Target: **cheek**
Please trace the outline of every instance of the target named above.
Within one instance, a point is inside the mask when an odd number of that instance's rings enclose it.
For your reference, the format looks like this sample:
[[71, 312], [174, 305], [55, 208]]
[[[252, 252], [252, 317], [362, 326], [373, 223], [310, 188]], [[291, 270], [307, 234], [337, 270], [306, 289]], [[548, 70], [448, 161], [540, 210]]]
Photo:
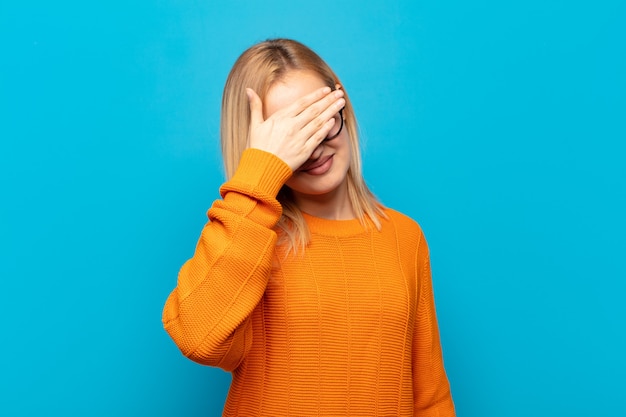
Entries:
[[350, 138], [348, 134], [346, 132], [345, 136], [344, 134], [340, 135], [340, 137], [336, 138], [339, 140], [337, 144], [338, 150], [340, 150], [344, 156], [347, 160], [348, 164], [350, 163], [352, 155], [352, 146]]

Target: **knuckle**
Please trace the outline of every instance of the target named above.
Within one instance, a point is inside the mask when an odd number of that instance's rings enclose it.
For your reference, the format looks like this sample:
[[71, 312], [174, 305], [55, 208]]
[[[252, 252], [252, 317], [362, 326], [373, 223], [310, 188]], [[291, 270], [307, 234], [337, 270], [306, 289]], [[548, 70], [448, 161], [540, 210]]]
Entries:
[[285, 134], [290, 137], [291, 137], [295, 136], [298, 132], [296, 128], [293, 126], [288, 126], [285, 130]]
[[314, 119], [313, 123], [313, 127], [314, 127], [316, 131], [319, 130], [325, 125], [326, 121], [322, 118], [318, 117], [319, 118]]
[[318, 129], [319, 129], [327, 122], [321, 117], [316, 117], [313, 121], [313, 126], [314, 126]]

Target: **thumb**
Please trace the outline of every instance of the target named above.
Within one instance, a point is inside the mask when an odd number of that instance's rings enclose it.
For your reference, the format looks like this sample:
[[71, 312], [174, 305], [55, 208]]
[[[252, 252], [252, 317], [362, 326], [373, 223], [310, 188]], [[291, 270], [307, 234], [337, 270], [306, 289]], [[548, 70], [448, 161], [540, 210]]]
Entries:
[[246, 88], [246, 95], [247, 93], [250, 109], [250, 122], [251, 126], [260, 124], [264, 121], [262, 109], [263, 105], [261, 100], [257, 93], [251, 88]]

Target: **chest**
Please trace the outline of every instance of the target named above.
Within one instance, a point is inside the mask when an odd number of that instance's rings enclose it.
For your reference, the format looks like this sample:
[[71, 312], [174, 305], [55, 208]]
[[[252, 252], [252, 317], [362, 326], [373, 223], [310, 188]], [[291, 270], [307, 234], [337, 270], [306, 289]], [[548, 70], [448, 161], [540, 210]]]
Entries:
[[362, 334], [366, 338], [370, 332], [379, 333], [385, 329], [410, 329], [414, 320], [417, 292], [417, 280], [412, 259], [401, 256], [393, 242], [382, 242], [373, 238], [343, 239], [322, 237], [314, 241], [304, 254], [281, 259], [278, 254], [264, 298], [268, 326], [273, 326], [276, 331], [309, 332], [313, 329]]

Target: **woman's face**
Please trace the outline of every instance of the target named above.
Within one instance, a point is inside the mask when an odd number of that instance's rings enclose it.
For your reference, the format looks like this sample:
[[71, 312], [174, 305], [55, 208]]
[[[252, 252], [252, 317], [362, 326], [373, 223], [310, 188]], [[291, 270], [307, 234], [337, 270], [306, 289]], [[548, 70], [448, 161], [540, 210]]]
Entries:
[[[332, 139], [322, 142], [315, 150], [308, 160], [300, 168], [296, 169], [286, 184], [294, 193], [295, 202], [306, 212], [306, 201], [314, 200], [328, 204], [346, 204], [347, 198], [346, 176], [351, 162], [350, 138], [345, 125], [339, 135]], [[315, 73], [310, 71], [294, 70], [289, 72], [278, 82], [273, 85], [266, 94], [264, 102], [264, 117], [268, 117], [276, 111], [290, 105], [298, 99], [326, 85], [322, 79]]]

